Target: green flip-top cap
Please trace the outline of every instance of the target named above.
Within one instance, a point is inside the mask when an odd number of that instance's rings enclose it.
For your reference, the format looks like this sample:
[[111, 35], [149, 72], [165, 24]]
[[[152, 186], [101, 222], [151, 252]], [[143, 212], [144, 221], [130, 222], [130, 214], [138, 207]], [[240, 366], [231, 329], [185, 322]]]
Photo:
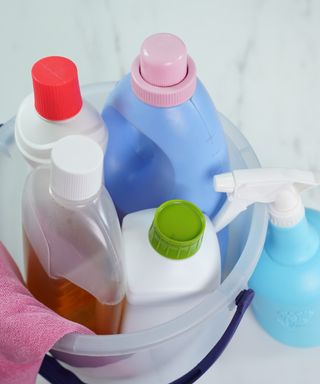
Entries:
[[204, 215], [198, 207], [188, 201], [182, 200], [171, 200], [162, 204], [156, 211], [153, 222], [149, 231], [149, 240], [152, 246], [159, 254], [172, 259], [184, 259], [193, 255], [199, 250], [201, 245], [206, 223]]

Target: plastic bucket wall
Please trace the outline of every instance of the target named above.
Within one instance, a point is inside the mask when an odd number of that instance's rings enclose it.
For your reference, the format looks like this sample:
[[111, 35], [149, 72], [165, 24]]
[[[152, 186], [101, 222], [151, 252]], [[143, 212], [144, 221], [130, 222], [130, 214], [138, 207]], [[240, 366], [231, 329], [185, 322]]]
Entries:
[[[265, 237], [267, 224], [267, 215], [264, 206], [256, 205], [240, 215], [229, 227], [229, 241], [223, 274], [224, 280], [220, 287], [208, 296], [195, 308], [174, 320], [152, 329], [142, 332], [123, 335], [101, 336], [67, 335], [55, 345], [52, 353], [63, 362], [68, 363], [68, 368], [80, 376], [83, 381], [93, 383], [111, 383], [150, 384], [168, 383], [185, 373], [198, 363], [221, 337], [234, 313], [235, 306], [234, 301], [239, 292], [247, 287], [247, 283], [255, 267], [262, 249]], [[21, 196], [25, 178], [29, 169], [14, 145], [13, 131], [14, 119], [0, 128], [0, 174], [2, 187], [0, 193], [0, 237], [15, 258], [23, 271], [21, 232]], [[259, 163], [251, 147], [238, 130], [233, 125], [221, 115], [222, 122], [227, 139], [232, 169], [259, 167]], [[108, 93], [112, 88], [113, 82], [85, 86], [82, 91], [84, 97], [101, 110]]]

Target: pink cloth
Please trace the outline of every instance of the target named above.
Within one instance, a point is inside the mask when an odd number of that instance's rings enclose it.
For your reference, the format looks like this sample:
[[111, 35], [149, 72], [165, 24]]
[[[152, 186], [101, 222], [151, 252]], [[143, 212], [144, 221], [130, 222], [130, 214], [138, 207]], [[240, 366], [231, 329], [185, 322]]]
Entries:
[[44, 356], [60, 338], [66, 334], [74, 332], [86, 334], [91, 334], [92, 332], [86, 328], [76, 323], [66, 320], [55, 313], [36, 300], [26, 288], [17, 266], [8, 252], [0, 241], [0, 384], [34, 384], [41, 364]]

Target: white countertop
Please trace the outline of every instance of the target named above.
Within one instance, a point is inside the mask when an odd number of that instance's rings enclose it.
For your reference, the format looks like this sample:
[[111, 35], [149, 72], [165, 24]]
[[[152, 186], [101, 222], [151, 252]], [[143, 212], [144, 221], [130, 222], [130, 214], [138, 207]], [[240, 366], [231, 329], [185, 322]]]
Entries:
[[[31, 91], [30, 69], [34, 61], [46, 55], [66, 55], [77, 63], [81, 84], [118, 79], [129, 70], [132, 59], [137, 55], [141, 43], [146, 36], [156, 32], [171, 32], [180, 36], [186, 43], [190, 54], [196, 62], [199, 76], [209, 91], [218, 109], [230, 119], [242, 131], [254, 148], [263, 166], [278, 166], [320, 170], [320, 2], [315, 0], [242, 0], [192, 0], [127, 0], [93, 1], [67, 0], [43, 1], [1, 0], [0, 5], [0, 85], [0, 121], [4, 122], [14, 114], [23, 97]], [[319, 350], [303, 350], [287, 348], [275, 342], [262, 331], [249, 313], [245, 318], [233, 341], [219, 361], [199, 383], [212, 383], [227, 384], [235, 382], [249, 384], [277, 382], [295, 384], [315, 383], [320, 370], [317, 365]], [[320, 207], [320, 189], [308, 193], [306, 200], [310, 206]]]

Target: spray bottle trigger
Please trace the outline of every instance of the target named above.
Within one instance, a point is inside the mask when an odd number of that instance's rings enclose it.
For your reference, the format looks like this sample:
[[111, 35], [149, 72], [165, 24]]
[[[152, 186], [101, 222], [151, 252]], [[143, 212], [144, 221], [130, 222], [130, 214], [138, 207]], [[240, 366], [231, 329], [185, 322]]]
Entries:
[[[280, 226], [285, 227], [293, 225], [299, 221], [304, 214], [304, 210], [300, 195], [301, 192], [312, 187], [320, 185], [320, 172], [303, 171], [277, 168], [259, 168], [251, 169], [235, 170], [232, 172], [214, 176], [214, 189], [219, 192], [227, 192], [227, 201], [212, 222], [218, 232], [227, 225], [240, 213], [253, 203], [270, 203], [269, 212], [271, 217], [271, 221]], [[284, 207], [279, 207], [279, 202], [283, 201], [278, 197], [285, 191], [290, 192], [293, 198], [285, 202]], [[292, 201], [292, 206], [287, 207], [289, 201]]]

